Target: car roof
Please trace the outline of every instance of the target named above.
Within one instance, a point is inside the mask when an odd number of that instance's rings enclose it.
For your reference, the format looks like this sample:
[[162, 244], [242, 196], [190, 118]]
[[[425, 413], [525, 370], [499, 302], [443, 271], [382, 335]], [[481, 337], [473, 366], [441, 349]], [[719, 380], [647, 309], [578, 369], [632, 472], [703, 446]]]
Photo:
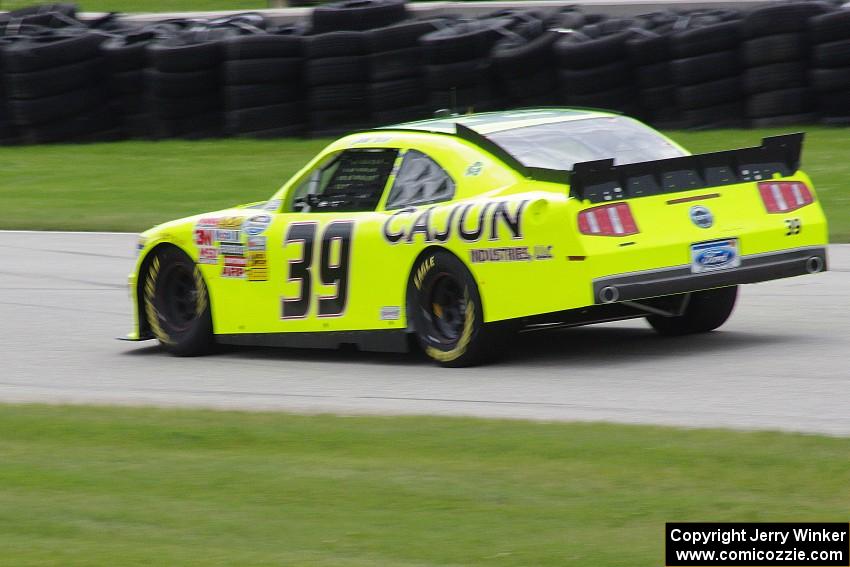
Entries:
[[453, 115], [380, 127], [379, 130], [416, 130], [420, 131], [455, 134], [457, 123], [470, 128], [483, 135], [529, 126], [573, 121], [591, 118], [608, 117], [616, 116], [618, 114], [592, 109], [566, 108], [538, 108], [491, 112], [462, 115]]

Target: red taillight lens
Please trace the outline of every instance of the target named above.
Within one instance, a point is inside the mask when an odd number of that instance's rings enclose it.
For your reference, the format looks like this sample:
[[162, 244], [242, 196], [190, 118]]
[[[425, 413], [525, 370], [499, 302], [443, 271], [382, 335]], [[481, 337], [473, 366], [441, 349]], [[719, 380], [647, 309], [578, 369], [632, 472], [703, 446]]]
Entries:
[[617, 204], [604, 205], [581, 211], [578, 216], [579, 229], [582, 234], [606, 236], [625, 236], [639, 233], [628, 203], [615, 203]]
[[768, 213], [783, 213], [795, 210], [812, 203], [814, 199], [809, 188], [804, 183], [797, 181], [773, 181], [769, 182], [759, 182], [758, 187], [763, 201]]

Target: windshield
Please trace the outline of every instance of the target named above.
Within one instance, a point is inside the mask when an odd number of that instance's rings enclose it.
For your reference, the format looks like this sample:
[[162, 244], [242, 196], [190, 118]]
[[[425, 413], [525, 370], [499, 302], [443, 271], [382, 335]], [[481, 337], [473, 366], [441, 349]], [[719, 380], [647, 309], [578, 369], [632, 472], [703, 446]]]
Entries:
[[576, 163], [611, 158], [618, 164], [634, 163], [681, 156], [687, 154], [651, 129], [626, 117], [601, 117], [528, 126], [487, 134], [489, 138], [498, 144], [526, 166], [570, 171]]

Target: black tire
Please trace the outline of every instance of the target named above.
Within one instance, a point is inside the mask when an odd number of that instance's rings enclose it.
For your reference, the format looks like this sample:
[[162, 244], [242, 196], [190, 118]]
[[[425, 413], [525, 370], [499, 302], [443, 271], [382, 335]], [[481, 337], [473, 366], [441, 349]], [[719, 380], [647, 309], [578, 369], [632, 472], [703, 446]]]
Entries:
[[357, 109], [362, 113], [363, 109], [367, 108], [368, 96], [368, 86], [364, 83], [353, 83], [349, 84], [326, 85], [312, 88], [308, 94], [309, 105], [311, 109], [320, 109], [324, 110], [341, 109]]
[[220, 29], [218, 30], [209, 30], [209, 39], [204, 40], [181, 36], [170, 38], [150, 44], [148, 48], [148, 52], [152, 66], [159, 71], [170, 72], [177, 72], [196, 71], [212, 68], [221, 65], [223, 58], [222, 39], [234, 35], [234, 31]]
[[298, 84], [262, 84], [260, 85], [241, 85], [224, 87], [224, 97], [225, 109], [234, 110], [268, 106], [297, 101], [301, 95], [301, 90]]
[[813, 88], [821, 92], [827, 92], [841, 90], [846, 90], [850, 91], [850, 67], [838, 69], [812, 69], [810, 72], [810, 77]]
[[22, 99], [29, 99], [55, 95], [87, 86], [93, 86], [103, 79], [101, 58], [94, 58], [89, 60], [58, 67], [27, 73], [6, 73], [4, 77], [7, 96], [11, 98]]
[[138, 70], [148, 66], [148, 46], [155, 41], [156, 33], [152, 31], [147, 31], [111, 38], [101, 43], [101, 48], [107, 67], [114, 73]]
[[693, 109], [719, 105], [737, 100], [740, 96], [741, 90], [740, 82], [738, 76], [682, 87], [677, 90], [676, 98], [679, 107], [683, 109]]
[[222, 73], [225, 84], [238, 85], [277, 83], [283, 83], [296, 80], [302, 71], [302, 58], [268, 58], [266, 59], [252, 59], [228, 61], [224, 63]]
[[409, 107], [392, 109], [383, 109], [374, 111], [371, 116], [374, 124], [379, 126], [396, 124], [401, 123], [428, 118], [431, 114], [431, 108], [423, 104]]
[[642, 108], [653, 112], [666, 110], [676, 108], [676, 96], [677, 88], [670, 86], [655, 87], [657, 88], [644, 89], [640, 91], [640, 99]]
[[826, 43], [846, 39], [850, 39], [850, 10], [845, 9], [813, 17], [809, 21], [809, 31], [811, 39], [815, 43]]
[[487, 20], [475, 20], [453, 23], [442, 29], [423, 35], [418, 42], [423, 46], [426, 63], [435, 64], [450, 63], [488, 57], [491, 50], [496, 41], [502, 37], [502, 32], [511, 22], [511, 18], [494, 18]]
[[672, 71], [670, 62], [664, 62], [655, 64], [637, 67], [635, 73], [635, 78], [638, 86], [642, 89], [649, 89], [669, 85], [672, 81]]
[[2, 54], [5, 72], [23, 73], [37, 71], [97, 58], [100, 52], [99, 46], [109, 37], [99, 32], [63, 35], [62, 34], [31, 37], [6, 45]]
[[621, 87], [631, 82], [631, 75], [629, 67], [624, 61], [586, 70], [576, 70], [562, 69], [558, 71], [558, 80], [562, 92], [572, 94], [582, 95], [605, 91]]
[[830, 116], [841, 116], [850, 114], [850, 94], [846, 91], [836, 91], [838, 92], [822, 93], [818, 94], [817, 99], [817, 107], [823, 115]]
[[367, 32], [366, 39], [369, 51], [376, 54], [382, 52], [400, 50], [417, 46], [419, 38], [428, 33], [435, 31], [443, 24], [443, 20], [431, 19], [432, 20], [413, 21], [405, 22], [390, 26], [374, 29]]
[[105, 95], [102, 89], [87, 87], [58, 95], [26, 100], [9, 100], [7, 104], [16, 124], [21, 125], [31, 125], [48, 123], [65, 119], [93, 109], [103, 104]]
[[305, 83], [309, 86], [318, 86], [322, 85], [357, 82], [362, 80], [369, 73], [368, 59], [363, 56], [341, 56], [307, 60], [304, 70]]
[[365, 33], [357, 31], [329, 31], [331, 32], [305, 37], [304, 50], [307, 59], [361, 55], [366, 55], [369, 51]]
[[236, 136], [244, 138], [265, 139], [291, 138], [302, 136], [306, 128], [304, 124], [299, 123], [279, 128], [274, 128], [252, 131], [242, 131], [235, 134]]
[[646, 318], [651, 327], [659, 334], [665, 336], [677, 336], [708, 332], [716, 329], [726, 322], [734, 309], [738, 291], [737, 285], [692, 293], [683, 314], [679, 316], [668, 317], [653, 315]]
[[224, 59], [231, 60], [301, 57], [304, 49], [304, 36], [292, 34], [288, 35], [256, 34], [258, 35], [246, 35], [229, 38], [224, 42]]
[[726, 50], [737, 49], [740, 42], [740, 22], [725, 22], [717, 24], [679, 32], [671, 37], [672, 54], [677, 58], [693, 57]]
[[455, 256], [445, 251], [439, 250], [424, 253], [412, 270], [408, 286], [408, 314], [412, 321], [415, 334], [425, 354], [443, 367], [466, 367], [490, 361], [503, 352], [506, 345], [509, 323], [485, 324], [481, 300], [475, 280], [464, 264]]
[[531, 101], [542, 101], [538, 104], [545, 106], [558, 104], [556, 77], [553, 77], [551, 71], [544, 69], [533, 74], [516, 76], [511, 78], [503, 78], [498, 81], [498, 85], [506, 95], [510, 96], [514, 101], [525, 106], [530, 106], [537, 103]]
[[833, 42], [821, 44], [815, 47], [813, 54], [813, 59], [816, 67], [835, 68], [850, 67], [850, 40], [842, 40]]
[[188, 255], [176, 248], [169, 246], [155, 251], [141, 282], [144, 311], [153, 334], [166, 350], [177, 356], [194, 356], [209, 353], [214, 344], [210, 304], [206, 286], [199, 268]]
[[639, 101], [636, 99], [634, 89], [627, 87], [621, 87], [614, 89], [587, 94], [579, 95], [561, 92], [570, 105], [616, 111], [626, 114], [636, 114], [639, 109]]
[[427, 97], [427, 92], [421, 79], [413, 78], [370, 84], [370, 107], [374, 110], [402, 108], [423, 105]]
[[748, 66], [758, 66], [794, 60], [802, 60], [807, 58], [808, 48], [805, 36], [800, 33], [787, 33], [783, 34], [769, 35], [746, 41], [742, 49], [744, 63]]
[[738, 59], [736, 51], [722, 51], [707, 55], [671, 61], [671, 71], [674, 82], [679, 85], [690, 85], [729, 77], [738, 74]]
[[572, 69], [587, 69], [614, 63], [626, 59], [626, 42], [631, 36], [631, 32], [624, 32], [596, 39], [586, 40], [579, 40], [577, 36], [566, 35], [554, 43], [553, 50], [556, 62], [561, 68]]
[[407, 17], [407, 12], [405, 0], [345, 0], [329, 3], [318, 6], [312, 10], [312, 28], [315, 33], [321, 33], [344, 30], [366, 30], [383, 27], [402, 21]]
[[256, 131], [290, 127], [303, 121], [303, 113], [301, 107], [298, 103], [287, 103], [276, 105], [238, 110], [227, 112], [225, 116], [226, 131], [234, 133]]
[[747, 117], [752, 118], [765, 118], [773, 116], [780, 116], [790, 114], [800, 114], [811, 112], [814, 106], [810, 92], [805, 88], [791, 88], [761, 93], [751, 96], [747, 102]]
[[753, 93], [804, 86], [807, 80], [805, 67], [802, 62], [792, 61], [790, 62], [778, 63], [749, 68], [743, 74], [742, 81], [745, 92]]
[[111, 130], [116, 126], [117, 119], [112, 113], [104, 112], [101, 108], [89, 112], [21, 128], [21, 139], [24, 143], [33, 144], [62, 142], [83, 140], [98, 132], [103, 132]]
[[220, 85], [220, 74], [217, 68], [192, 72], [165, 72], [154, 70], [146, 71], [147, 86], [150, 93], [157, 97], [170, 98], [214, 94], [218, 92]]
[[781, 3], [772, 4], [762, 8], [758, 8], [749, 13], [743, 20], [743, 32], [749, 37], [754, 37], [792, 32], [799, 32], [805, 30], [810, 18], [832, 11], [833, 7], [824, 2], [813, 1], [811, 2]]
[[641, 66], [670, 61], [671, 57], [670, 35], [655, 35], [647, 37], [638, 37], [630, 39], [626, 41], [626, 49], [628, 53], [628, 58], [632, 66]]
[[432, 90], [443, 90], [455, 87], [463, 88], [487, 83], [491, 77], [491, 67], [489, 59], [478, 59], [453, 63], [425, 66], [425, 77], [428, 87]]
[[732, 102], [714, 106], [684, 111], [681, 114], [682, 121], [686, 124], [688, 128], [705, 128], [709, 127], [718, 128], [731, 128], [740, 127], [744, 121], [743, 117], [744, 111], [742, 104], [738, 102]]
[[416, 46], [397, 50], [375, 53], [369, 56], [369, 70], [371, 82], [380, 82], [413, 77], [423, 76], [423, 53], [421, 47]]
[[530, 41], [522, 39], [506, 38], [496, 43], [491, 54], [494, 69], [501, 76], [509, 78], [513, 75], [520, 74], [526, 75], [545, 69], [551, 69], [553, 64], [552, 55], [552, 47], [554, 43], [560, 36], [559, 32], [549, 31]]
[[220, 111], [222, 107], [222, 102], [219, 97], [202, 95], [197, 96], [174, 98], [164, 98], [150, 97], [150, 108], [159, 117], [165, 119], [181, 120], [190, 121], [192, 117], [199, 115], [203, 115]]
[[114, 73], [109, 78], [109, 82], [110, 92], [117, 95], [136, 94], [140, 94], [145, 92], [147, 88], [146, 75], [145, 70], [141, 69]]

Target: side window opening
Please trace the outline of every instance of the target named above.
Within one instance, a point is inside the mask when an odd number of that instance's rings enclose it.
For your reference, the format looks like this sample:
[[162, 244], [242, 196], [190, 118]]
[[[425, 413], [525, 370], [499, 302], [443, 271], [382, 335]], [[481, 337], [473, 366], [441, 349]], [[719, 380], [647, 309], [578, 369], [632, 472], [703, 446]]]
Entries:
[[343, 151], [328, 162], [318, 166], [295, 190], [291, 206], [291, 211], [302, 212], [320, 212], [324, 211], [347, 212], [370, 211], [375, 209], [384, 191], [398, 153], [397, 149], [357, 149]]
[[432, 203], [449, 200], [454, 196], [455, 188], [454, 182], [447, 172], [440, 167], [435, 161], [425, 154], [416, 150], [408, 150], [404, 155], [386, 204], [386, 209], [393, 209]]

